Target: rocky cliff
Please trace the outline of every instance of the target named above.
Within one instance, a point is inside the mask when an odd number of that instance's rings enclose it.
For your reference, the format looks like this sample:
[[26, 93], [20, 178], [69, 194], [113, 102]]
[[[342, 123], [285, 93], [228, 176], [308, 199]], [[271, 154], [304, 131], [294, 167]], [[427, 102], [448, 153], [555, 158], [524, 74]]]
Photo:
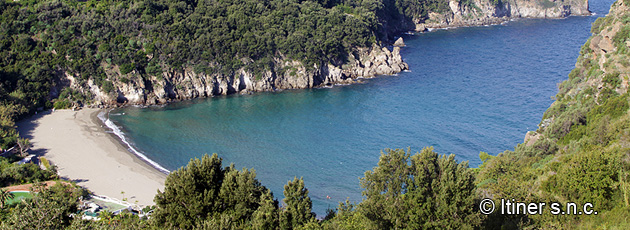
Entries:
[[117, 66], [103, 66], [109, 70], [107, 78], [113, 83], [113, 90], [105, 92], [91, 80], [84, 82], [78, 81], [79, 77], [66, 73], [64, 84], [93, 96], [95, 103], [91, 106], [104, 107], [119, 105], [148, 105], [163, 104], [172, 101], [239, 93], [244, 94], [265, 91], [272, 91], [286, 89], [299, 89], [353, 83], [358, 81], [362, 78], [369, 78], [379, 75], [392, 75], [408, 69], [408, 65], [402, 60], [399, 47], [394, 47], [391, 51], [387, 47], [374, 46], [369, 48], [356, 48], [353, 52], [348, 54], [348, 60], [343, 64], [338, 65], [330, 64], [324, 65], [304, 66], [301, 62], [280, 57], [273, 60], [274, 69], [260, 72], [247, 71], [244, 67], [231, 74], [215, 74], [197, 73], [192, 68], [170, 69], [159, 76], [152, 76], [146, 77], [134, 71], [127, 74], [121, 74]]
[[416, 26], [416, 31], [423, 31], [427, 29], [435, 28], [459, 27], [498, 24], [513, 18], [559, 18], [566, 17], [570, 15], [589, 15], [588, 0], [488, 0], [450, 0], [448, 5], [450, 10], [446, 12], [430, 12], [427, 18], [417, 18], [413, 19]]

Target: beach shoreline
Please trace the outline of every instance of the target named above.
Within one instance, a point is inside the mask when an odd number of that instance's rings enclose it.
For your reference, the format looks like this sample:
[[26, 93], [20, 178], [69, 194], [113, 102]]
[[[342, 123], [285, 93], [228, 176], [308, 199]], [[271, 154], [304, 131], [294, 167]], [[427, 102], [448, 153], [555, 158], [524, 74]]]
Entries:
[[46, 111], [23, 120], [17, 123], [18, 129], [22, 137], [29, 138], [32, 144], [31, 154], [44, 157], [58, 167], [58, 173], [61, 178], [68, 180], [88, 189], [98, 195], [111, 197], [116, 199], [143, 206], [154, 205], [153, 199], [158, 189], [163, 192], [166, 175], [128, 150], [127, 146], [114, 134], [109, 129], [97, 116], [104, 110], [85, 108], [77, 111], [68, 110]]

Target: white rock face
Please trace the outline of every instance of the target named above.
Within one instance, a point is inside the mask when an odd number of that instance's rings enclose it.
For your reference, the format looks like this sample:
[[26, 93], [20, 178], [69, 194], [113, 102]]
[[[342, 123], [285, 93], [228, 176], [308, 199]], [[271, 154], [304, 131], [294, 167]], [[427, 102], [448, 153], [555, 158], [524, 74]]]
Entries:
[[[229, 75], [196, 73], [191, 68], [165, 71], [160, 77], [148, 77], [144, 79], [135, 72], [130, 73], [123, 76], [117, 71], [111, 71], [108, 75], [108, 80], [114, 84], [114, 92], [102, 92], [99, 87], [90, 80], [85, 84], [75, 84], [71, 86], [76, 89], [90, 91], [97, 102], [96, 106], [141, 105], [150, 105], [167, 103], [172, 101], [231, 94], [236, 93], [246, 94], [263, 91], [273, 91], [283, 89], [302, 89], [337, 84], [347, 84], [356, 82], [360, 78], [369, 78], [379, 75], [391, 75], [408, 69], [408, 65], [402, 61], [399, 47], [394, 47], [392, 52], [388, 48], [375, 46], [368, 48], [358, 48], [352, 53], [348, 53], [348, 61], [344, 64], [339, 66], [331, 64], [309, 66], [308, 68], [298, 61], [279, 58], [274, 59], [274, 70], [266, 70], [262, 72], [252, 72], [242, 68]], [[73, 76], [68, 75], [69, 82], [76, 82]], [[122, 77], [129, 80], [125, 83], [121, 82]]]
[[455, 0], [450, 0], [449, 5], [450, 11], [445, 13], [429, 12], [429, 19], [414, 19], [416, 26], [416, 31], [424, 31], [430, 28], [436, 28], [459, 27], [498, 24], [513, 18], [559, 18], [566, 17], [570, 15], [590, 15], [588, 8], [588, 0], [501, 0], [501, 3], [495, 5], [492, 0], [473, 0], [471, 5], [464, 5], [461, 1]]

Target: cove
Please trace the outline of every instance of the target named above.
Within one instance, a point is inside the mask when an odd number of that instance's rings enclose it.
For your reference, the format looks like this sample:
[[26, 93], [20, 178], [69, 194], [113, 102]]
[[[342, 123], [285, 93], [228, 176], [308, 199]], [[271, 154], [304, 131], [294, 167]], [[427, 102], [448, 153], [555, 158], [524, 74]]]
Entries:
[[591, 2], [591, 10], [597, 14], [589, 17], [570, 17], [566, 19], [523, 19], [496, 26], [452, 29], [404, 36], [407, 46], [400, 51], [412, 70], [395, 76], [382, 76], [359, 84], [327, 88], [227, 96], [175, 103], [162, 107], [137, 108], [129, 107], [111, 111], [109, 117], [122, 131], [130, 141], [131, 146], [166, 169], [174, 170], [187, 164], [190, 159], [217, 152], [224, 160], [224, 166], [234, 163], [237, 168], [254, 168], [261, 183], [272, 190], [277, 200], [283, 200], [283, 186], [294, 177], [303, 177], [313, 203], [313, 211], [323, 217], [327, 208], [333, 208], [347, 199], [358, 203], [362, 198], [358, 178], [377, 164], [381, 151], [385, 148], [410, 148], [415, 152], [426, 146], [432, 146], [441, 154], [456, 154], [459, 161], [469, 161], [470, 167], [477, 167], [481, 163], [478, 157], [480, 150], [496, 155], [522, 142], [527, 131], [536, 130], [543, 113], [553, 101], [552, 97], [557, 93], [557, 84], [566, 79], [574, 65], [580, 49], [590, 35], [590, 26], [595, 19], [606, 14], [613, 0]]

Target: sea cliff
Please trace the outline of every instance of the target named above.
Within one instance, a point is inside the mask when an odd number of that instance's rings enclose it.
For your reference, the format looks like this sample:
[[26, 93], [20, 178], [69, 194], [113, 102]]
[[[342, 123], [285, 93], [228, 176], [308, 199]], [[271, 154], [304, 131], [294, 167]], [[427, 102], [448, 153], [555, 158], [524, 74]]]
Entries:
[[121, 105], [151, 105], [162, 104], [174, 101], [239, 93], [246, 94], [257, 92], [290, 89], [299, 89], [329, 86], [336, 84], [349, 84], [359, 82], [361, 78], [370, 78], [380, 75], [392, 75], [408, 69], [408, 65], [402, 60], [399, 47], [388, 48], [375, 45], [369, 48], [356, 48], [353, 52], [349, 53], [347, 62], [338, 65], [332, 64], [306, 66], [301, 62], [280, 56], [273, 60], [274, 69], [261, 72], [254, 72], [241, 68], [231, 74], [215, 74], [197, 73], [192, 68], [173, 69], [163, 72], [161, 76], [145, 79], [136, 70], [126, 74], [121, 74], [118, 67], [106, 66], [110, 70], [107, 77], [113, 81], [114, 92], [105, 92], [91, 80], [80, 85], [77, 79], [81, 76], [65, 73], [65, 77], [59, 85], [63, 87], [69, 86], [75, 89], [88, 92], [94, 96], [94, 107], [105, 107]]
[[422, 18], [418, 17], [413, 19], [416, 31], [422, 31], [433, 28], [463, 27], [470, 26], [476, 26], [498, 24], [514, 18], [561, 18], [573, 15], [590, 15], [588, 4], [588, 0], [544, 0], [540, 1], [520, 0], [476, 0], [460, 1], [452, 0], [448, 2], [448, 10], [445, 12], [429, 12], [428, 17]]

